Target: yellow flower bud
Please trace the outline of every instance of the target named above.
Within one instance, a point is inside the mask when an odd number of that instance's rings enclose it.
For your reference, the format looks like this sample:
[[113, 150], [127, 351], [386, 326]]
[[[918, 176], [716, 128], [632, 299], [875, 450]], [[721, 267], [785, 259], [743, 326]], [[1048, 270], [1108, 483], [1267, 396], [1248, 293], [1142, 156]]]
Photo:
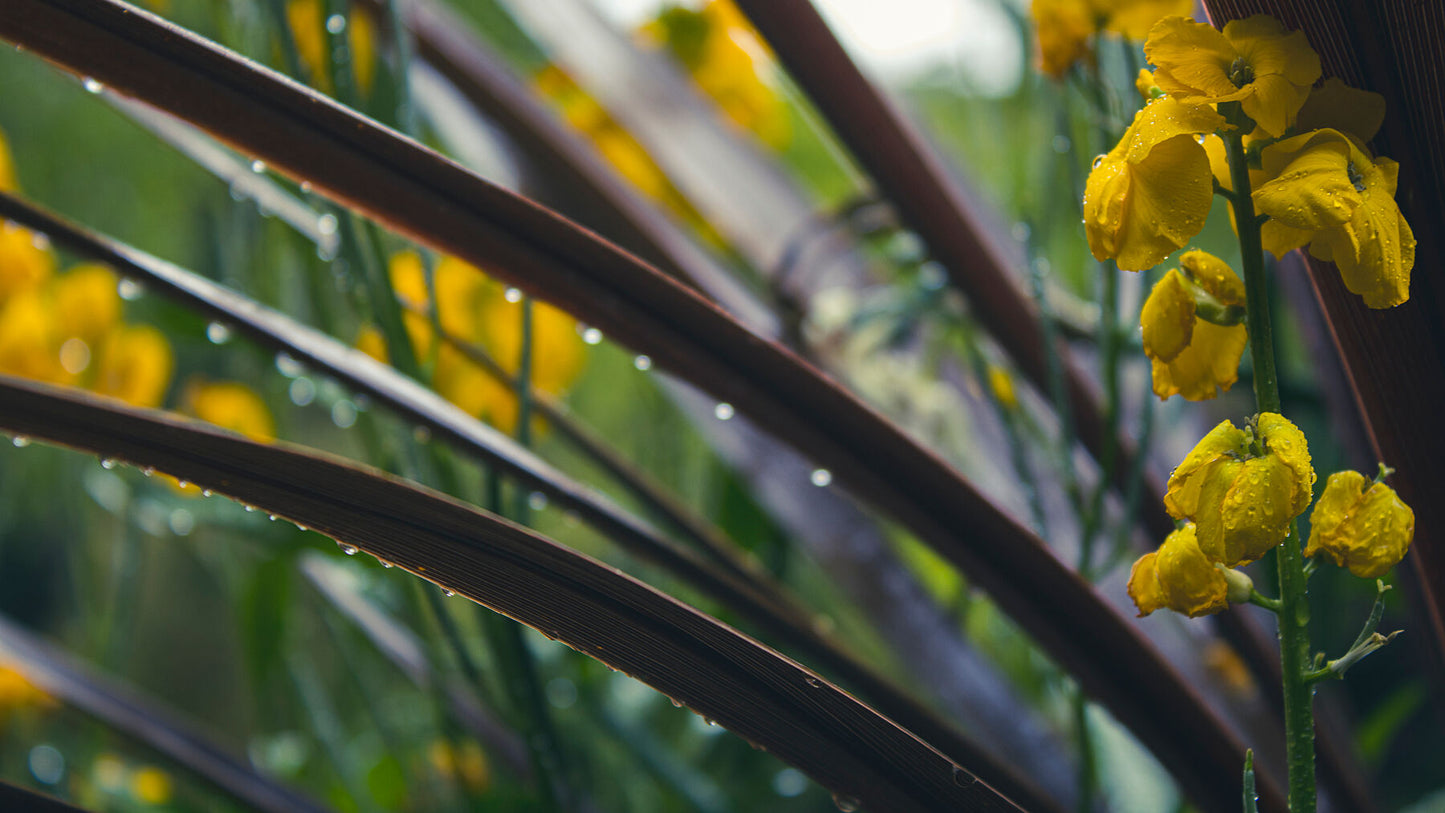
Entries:
[[1164, 502], [1171, 516], [1197, 523], [1199, 547], [1209, 560], [1231, 568], [1257, 560], [1286, 537], [1290, 522], [1308, 507], [1315, 479], [1304, 434], [1277, 413], [1262, 413], [1251, 427], [1239, 429], [1226, 419], [1205, 436], [1170, 476]]
[[1311, 557], [1321, 554], [1358, 577], [1372, 579], [1382, 576], [1404, 557], [1412, 540], [1415, 520], [1413, 510], [1401, 500], [1393, 489], [1383, 483], [1372, 482], [1359, 472], [1345, 471], [1332, 474], [1311, 515], [1311, 533], [1304, 554]]
[[1127, 590], [1143, 617], [1160, 608], [1165, 608], [1193, 617], [1213, 614], [1227, 608], [1231, 585], [1224, 574], [1202, 552], [1197, 541], [1195, 524], [1187, 524], [1169, 535], [1159, 550], [1141, 557], [1132, 568]]

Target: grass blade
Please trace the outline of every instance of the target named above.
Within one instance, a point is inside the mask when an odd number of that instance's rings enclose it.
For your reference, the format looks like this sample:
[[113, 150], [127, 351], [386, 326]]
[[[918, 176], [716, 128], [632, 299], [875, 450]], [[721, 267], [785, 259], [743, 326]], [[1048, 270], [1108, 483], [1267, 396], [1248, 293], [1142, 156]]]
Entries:
[[254, 443], [162, 414], [126, 408], [80, 393], [7, 377], [0, 379], [0, 428], [159, 470], [302, 524], [514, 618], [648, 684], [804, 770], [843, 798], [883, 811], [1004, 810], [1013, 807], [982, 781], [823, 679], [714, 620], [606, 566], [484, 512], [388, 475], [314, 452]]

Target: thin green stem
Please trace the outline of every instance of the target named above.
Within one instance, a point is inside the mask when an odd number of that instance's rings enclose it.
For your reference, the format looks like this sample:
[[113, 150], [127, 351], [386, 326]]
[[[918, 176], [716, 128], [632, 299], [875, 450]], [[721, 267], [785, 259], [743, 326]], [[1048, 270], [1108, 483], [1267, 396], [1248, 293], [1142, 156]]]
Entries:
[[[1289, 801], [1291, 813], [1313, 813], [1316, 808], [1314, 729], [1312, 713], [1313, 688], [1305, 679], [1309, 666], [1307, 581], [1296, 523], [1292, 522], [1286, 539], [1275, 549], [1279, 579], [1280, 607], [1277, 613], [1281, 654]], [[1235, 196], [1234, 213], [1241, 251], [1247, 299], [1247, 324], [1254, 374], [1254, 387], [1258, 412], [1281, 412], [1281, 406], [1259, 224], [1254, 211], [1247, 158], [1243, 143], [1245, 127], [1237, 126], [1224, 134]], [[1235, 103], [1220, 106], [1227, 120], [1239, 125], [1245, 120]]]

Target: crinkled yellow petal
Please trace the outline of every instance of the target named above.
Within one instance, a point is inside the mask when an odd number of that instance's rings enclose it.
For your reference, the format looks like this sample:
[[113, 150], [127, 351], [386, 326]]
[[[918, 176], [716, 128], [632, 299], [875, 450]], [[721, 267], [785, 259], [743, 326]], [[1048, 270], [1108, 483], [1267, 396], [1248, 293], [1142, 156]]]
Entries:
[[1186, 525], [1168, 536], [1159, 550], [1155, 564], [1156, 578], [1165, 604], [1168, 608], [1191, 617], [1198, 617], [1219, 612], [1227, 607], [1228, 584], [1225, 578], [1205, 556], [1197, 542], [1195, 525]]
[[1191, 135], [1181, 135], [1157, 145], [1146, 159], [1134, 165], [1130, 192], [1127, 198], [1117, 263], [1123, 270], [1142, 270], [1156, 265], [1196, 236], [1202, 228], [1212, 204], [1212, 188], [1207, 159], [1202, 148]]
[[1243, 306], [1246, 302], [1246, 293], [1244, 284], [1226, 262], [1207, 252], [1197, 249], [1186, 252], [1180, 256], [1180, 264], [1203, 289], [1223, 305]]
[[1093, 168], [1087, 179], [1083, 207], [1086, 236], [1093, 256], [1099, 260], [1114, 258], [1119, 254], [1127, 201], [1130, 187], [1130, 172], [1128, 164], [1121, 160], [1106, 159]]
[[174, 356], [169, 341], [161, 331], [149, 325], [119, 325], [101, 343], [96, 372], [91, 387], [97, 393], [116, 398], [136, 406], [151, 408], [160, 407], [169, 386], [174, 366]]
[[1292, 490], [1289, 505], [1291, 518], [1300, 514], [1309, 506], [1316, 477], [1312, 464], [1306, 437], [1298, 427], [1278, 413], [1265, 412], [1259, 415], [1257, 422], [1260, 437], [1268, 454], [1286, 466], [1290, 473]]
[[1373, 579], [1383, 575], [1404, 557], [1413, 538], [1414, 516], [1412, 509], [1401, 500], [1392, 488], [1381, 483], [1372, 483], [1359, 473], [1348, 471], [1331, 475], [1311, 517], [1311, 536], [1305, 552], [1307, 556], [1323, 554], [1339, 566], [1346, 567], [1356, 576]]
[[1288, 532], [1289, 522], [1298, 512], [1293, 511], [1294, 484], [1292, 471], [1275, 457], [1266, 456], [1245, 461], [1240, 466], [1229, 489], [1219, 507], [1223, 528], [1223, 555], [1219, 561], [1231, 568], [1257, 560], [1283, 540]]
[[1162, 400], [1177, 394], [1190, 401], [1210, 400], [1221, 391], [1227, 391], [1237, 382], [1239, 363], [1248, 339], [1247, 331], [1244, 325], [1222, 326], [1199, 320], [1195, 323], [1191, 344], [1169, 362], [1152, 360], [1151, 370], [1154, 393]]
[[1199, 489], [1203, 482], [1197, 476], [1205, 467], [1232, 454], [1238, 454], [1245, 449], [1248, 439], [1244, 431], [1225, 419], [1205, 435], [1170, 475], [1164, 502], [1171, 516], [1177, 519], [1192, 516], [1198, 509]]
[[1155, 284], [1141, 309], [1141, 324], [1143, 347], [1148, 358], [1165, 363], [1172, 361], [1189, 345], [1195, 323], [1195, 302], [1178, 270], [1172, 268], [1160, 281]]
[[1249, 85], [1252, 92], [1240, 101], [1244, 112], [1257, 123], [1259, 129], [1273, 135], [1283, 134], [1308, 96], [1309, 85], [1296, 85], [1282, 75], [1262, 75]]
[[1190, 136], [1190, 142], [1197, 144], [1193, 136], [1213, 132], [1224, 126], [1225, 121], [1210, 105], [1183, 101], [1170, 97], [1162, 97], [1148, 103], [1140, 110], [1111, 156], [1122, 155], [1129, 163], [1139, 164], [1149, 160], [1157, 147], [1166, 142], [1171, 142], [1178, 136]]
[[1321, 131], [1291, 138], [1265, 148], [1261, 157], [1263, 167], [1270, 180], [1256, 187], [1253, 197], [1257, 209], [1286, 227], [1314, 232], [1336, 226], [1350, 220], [1364, 199], [1349, 176], [1351, 145], [1345, 137], [1335, 131]]
[[1350, 87], [1337, 77], [1330, 77], [1321, 86], [1313, 88], [1297, 116], [1295, 126], [1301, 132], [1323, 129], [1333, 129], [1352, 134], [1362, 142], [1370, 142], [1383, 124], [1385, 113], [1385, 99], [1380, 94]]
[[1197, 509], [1188, 516], [1196, 523], [1198, 544], [1205, 556], [1210, 560], [1228, 564], [1230, 556], [1228, 538], [1234, 529], [1226, 527], [1224, 513], [1222, 509], [1239, 473], [1243, 470], [1244, 462], [1225, 457], [1205, 467], [1193, 478], [1198, 484]]
[[1168, 93], [1206, 97], [1215, 102], [1242, 98], [1247, 92], [1236, 88], [1228, 76], [1228, 70], [1238, 55], [1222, 33], [1209, 26], [1178, 15], [1161, 19], [1150, 31], [1144, 49], [1147, 61], [1156, 66], [1155, 77], [1160, 87]]
[[1127, 591], [1139, 611], [1139, 617], [1144, 617], [1165, 606], [1165, 600], [1157, 576], [1156, 564], [1158, 555], [1157, 550], [1143, 555], [1133, 564], [1127, 584]]
[[1251, 66], [1257, 77], [1263, 75], [1278, 75], [1297, 85], [1308, 87], [1318, 80], [1322, 72], [1318, 54], [1309, 46], [1307, 38], [1302, 31], [1287, 31], [1277, 19], [1265, 14], [1257, 14], [1248, 18], [1233, 20], [1224, 25], [1223, 36]]
[[1365, 190], [1362, 203], [1355, 211], [1351, 220], [1326, 234], [1331, 254], [1349, 290], [1363, 298], [1366, 305], [1372, 308], [1394, 307], [1408, 300], [1411, 274], [1414, 262], [1416, 242], [1413, 232], [1400, 211], [1392, 193], [1398, 166], [1389, 159], [1382, 158], [1372, 165], [1355, 164], [1363, 173]]

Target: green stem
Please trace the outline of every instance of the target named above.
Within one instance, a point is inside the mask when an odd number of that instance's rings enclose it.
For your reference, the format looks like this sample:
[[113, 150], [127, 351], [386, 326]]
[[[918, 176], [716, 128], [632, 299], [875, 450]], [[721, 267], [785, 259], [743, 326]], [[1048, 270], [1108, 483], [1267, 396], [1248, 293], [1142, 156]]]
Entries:
[[[1276, 549], [1279, 578], [1280, 607], [1277, 615], [1281, 655], [1290, 811], [1294, 813], [1312, 813], [1316, 810], [1314, 727], [1312, 712], [1313, 689], [1304, 678], [1309, 668], [1309, 608], [1306, 600], [1307, 582], [1296, 523], [1292, 523], [1287, 537]], [[1254, 374], [1254, 387], [1258, 412], [1281, 412], [1281, 407], [1259, 225], [1254, 212], [1247, 159], [1243, 144], [1244, 127], [1237, 127], [1225, 133], [1234, 197], [1234, 217], [1240, 243], [1247, 299], [1247, 324]], [[1236, 103], [1231, 111], [1221, 104], [1221, 112], [1234, 123], [1241, 120]]]

